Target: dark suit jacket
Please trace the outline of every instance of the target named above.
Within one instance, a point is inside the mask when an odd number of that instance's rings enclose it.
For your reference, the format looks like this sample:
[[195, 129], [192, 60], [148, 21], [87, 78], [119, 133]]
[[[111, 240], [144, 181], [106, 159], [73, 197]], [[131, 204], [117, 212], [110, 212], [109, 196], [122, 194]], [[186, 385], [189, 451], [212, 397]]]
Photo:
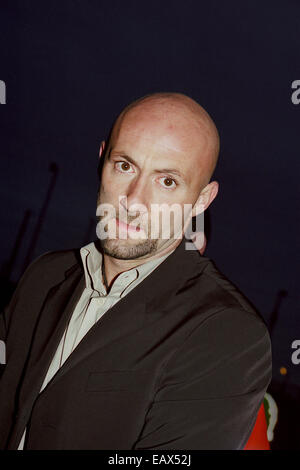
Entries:
[[141, 283], [115, 305], [94, 325], [43, 391], [39, 392], [49, 365], [71, 314], [84, 287], [84, 273], [78, 250], [72, 250], [46, 253], [31, 264], [20, 281], [8, 307], [2, 317], [2, 336], [7, 342], [7, 360], [0, 384], [0, 448], [16, 449], [27, 424], [26, 449], [179, 449], [183, 450], [204, 449], [241, 449], [245, 446], [255, 422], [257, 413], [271, 378], [271, 347], [269, 334], [264, 321], [241, 292], [218, 271], [213, 261], [194, 250], [185, 250], [185, 237], [177, 249]]

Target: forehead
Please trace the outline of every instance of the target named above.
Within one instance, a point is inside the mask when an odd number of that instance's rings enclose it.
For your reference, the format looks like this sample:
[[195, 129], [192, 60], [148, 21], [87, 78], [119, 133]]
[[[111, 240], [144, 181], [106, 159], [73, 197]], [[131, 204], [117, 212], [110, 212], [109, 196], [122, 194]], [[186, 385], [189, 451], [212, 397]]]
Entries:
[[126, 114], [119, 122], [114, 130], [111, 144], [113, 149], [126, 151], [137, 152], [140, 156], [149, 155], [152, 159], [169, 158], [181, 164], [181, 166], [187, 169], [193, 169], [196, 163], [199, 163], [199, 156], [204, 153], [206, 145], [206, 136], [199, 124], [194, 122], [191, 116], [178, 113], [171, 113], [166, 109], [147, 109], [145, 110], [133, 110]]
[[193, 119], [192, 114], [183, 109], [166, 106], [156, 106], [147, 104], [130, 110], [122, 117], [119, 123], [119, 134], [122, 135], [129, 133], [137, 133], [144, 136], [146, 138], [154, 135], [157, 138], [172, 138], [175, 140], [187, 143], [193, 129], [195, 129], [195, 119]]

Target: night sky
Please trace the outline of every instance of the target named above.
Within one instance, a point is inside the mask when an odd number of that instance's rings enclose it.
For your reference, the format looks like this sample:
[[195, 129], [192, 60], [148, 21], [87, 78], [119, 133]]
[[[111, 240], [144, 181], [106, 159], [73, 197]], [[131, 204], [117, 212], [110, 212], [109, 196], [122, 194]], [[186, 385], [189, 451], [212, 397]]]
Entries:
[[[300, 78], [300, 6], [298, 1], [190, 1], [65, 1], [2, 1], [0, 19], [1, 58], [0, 77], [6, 84], [6, 106], [1, 107], [1, 248], [0, 261], [3, 266], [11, 256], [26, 210], [30, 212], [10, 277], [12, 281], [17, 281], [23, 271], [27, 253], [53, 174], [49, 169], [54, 162], [58, 168], [57, 178], [34, 252], [34, 258], [47, 251], [78, 247], [96, 238], [95, 229], [96, 198], [99, 182], [97, 172], [99, 145], [108, 133], [112, 122], [124, 106], [140, 96], [157, 91], [177, 91], [191, 96], [211, 114], [221, 134], [221, 153], [213, 180], [219, 181], [219, 193], [206, 214], [209, 239], [205, 256], [212, 258], [218, 267], [252, 301], [267, 323], [277, 316], [272, 330], [274, 382], [300, 386], [300, 366], [292, 363], [292, 342], [300, 337], [299, 296], [299, 176], [300, 106], [291, 102], [292, 82]], [[280, 366], [287, 369], [286, 377], [280, 374]]]

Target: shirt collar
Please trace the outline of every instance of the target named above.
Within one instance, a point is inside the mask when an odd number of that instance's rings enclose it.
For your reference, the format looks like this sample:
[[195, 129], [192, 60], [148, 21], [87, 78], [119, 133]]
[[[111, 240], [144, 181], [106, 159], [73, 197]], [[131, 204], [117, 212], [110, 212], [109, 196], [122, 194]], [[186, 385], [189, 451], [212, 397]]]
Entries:
[[[83, 264], [85, 278], [86, 288], [96, 292], [101, 296], [107, 296], [107, 291], [103, 282], [102, 271], [103, 255], [96, 247], [94, 242], [92, 242], [80, 249], [80, 253]], [[109, 293], [111, 295], [121, 297], [126, 293], [126, 291], [131, 284], [136, 281], [141, 282], [146, 277], [175, 250], [175, 249], [165, 255], [156, 259], [145, 262], [137, 267], [123, 272], [119, 274], [113, 283]]]

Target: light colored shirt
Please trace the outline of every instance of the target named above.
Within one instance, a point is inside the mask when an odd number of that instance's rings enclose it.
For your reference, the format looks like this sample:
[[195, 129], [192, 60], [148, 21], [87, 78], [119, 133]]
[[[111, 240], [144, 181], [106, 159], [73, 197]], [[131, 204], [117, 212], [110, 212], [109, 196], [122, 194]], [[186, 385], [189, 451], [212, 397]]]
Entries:
[[[103, 282], [102, 273], [102, 268], [103, 256], [97, 249], [93, 242], [81, 248], [80, 253], [84, 268], [85, 282], [85, 287], [67, 326], [47, 372], [40, 391], [42, 391], [90, 329], [107, 311], [141, 282], [160, 264], [172, 253], [175, 249], [165, 255], [154, 260], [151, 260], [137, 267], [121, 273], [114, 280], [108, 294]], [[26, 432], [25, 429], [19, 445], [18, 450], [23, 450]]]

